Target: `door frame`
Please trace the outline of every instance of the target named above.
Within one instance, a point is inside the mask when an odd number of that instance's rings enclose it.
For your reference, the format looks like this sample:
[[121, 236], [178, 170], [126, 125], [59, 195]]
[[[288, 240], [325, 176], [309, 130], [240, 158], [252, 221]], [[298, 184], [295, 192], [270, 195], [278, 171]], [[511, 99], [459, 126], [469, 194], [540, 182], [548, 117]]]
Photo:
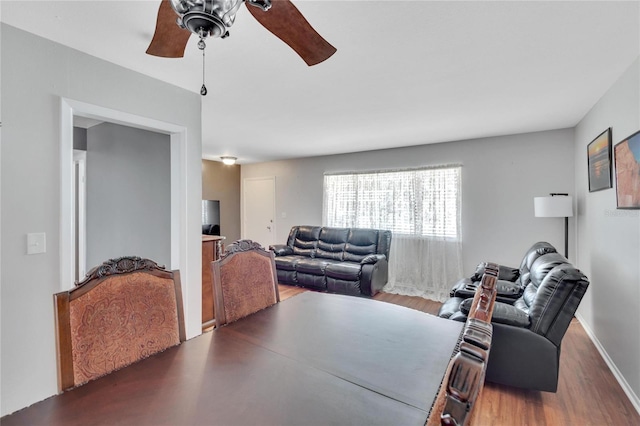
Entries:
[[[75, 256], [74, 217], [74, 198], [73, 117], [76, 116], [94, 119], [170, 135], [171, 169], [171, 269], [178, 270], [183, 265], [181, 272], [184, 282], [188, 282], [187, 259], [187, 205], [186, 201], [187, 183], [185, 178], [187, 167], [187, 128], [182, 126], [74, 100], [60, 97], [60, 244], [60, 290], [64, 291], [74, 287]], [[189, 286], [183, 286], [183, 291], [189, 292]], [[189, 300], [186, 296], [183, 300]]]

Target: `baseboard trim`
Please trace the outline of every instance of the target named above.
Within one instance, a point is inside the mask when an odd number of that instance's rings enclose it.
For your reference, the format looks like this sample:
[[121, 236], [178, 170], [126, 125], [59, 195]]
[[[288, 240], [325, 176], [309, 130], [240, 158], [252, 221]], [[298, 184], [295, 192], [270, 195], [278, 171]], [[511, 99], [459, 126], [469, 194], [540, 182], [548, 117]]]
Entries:
[[580, 314], [576, 314], [576, 317], [591, 340], [618, 382], [634, 407], [640, 415], [640, 398], [635, 393], [608, 354], [592, 330], [587, 324]]

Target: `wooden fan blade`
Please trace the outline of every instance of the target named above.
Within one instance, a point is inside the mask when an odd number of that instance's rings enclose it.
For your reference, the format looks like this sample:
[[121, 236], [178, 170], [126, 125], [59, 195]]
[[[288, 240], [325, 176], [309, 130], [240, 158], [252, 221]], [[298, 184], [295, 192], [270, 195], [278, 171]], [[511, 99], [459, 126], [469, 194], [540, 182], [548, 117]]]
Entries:
[[172, 8], [168, 0], [162, 0], [159, 8], [155, 32], [152, 40], [146, 52], [151, 55], [170, 58], [179, 58], [184, 56], [184, 51], [188, 40], [191, 34], [188, 30], [179, 27], [176, 22], [177, 15]]
[[288, 45], [310, 66], [317, 64], [327, 59], [336, 52], [336, 48], [330, 44], [314, 30], [297, 8], [288, 0], [272, 0], [272, 7], [266, 12], [256, 7], [247, 4], [247, 8], [260, 24]]

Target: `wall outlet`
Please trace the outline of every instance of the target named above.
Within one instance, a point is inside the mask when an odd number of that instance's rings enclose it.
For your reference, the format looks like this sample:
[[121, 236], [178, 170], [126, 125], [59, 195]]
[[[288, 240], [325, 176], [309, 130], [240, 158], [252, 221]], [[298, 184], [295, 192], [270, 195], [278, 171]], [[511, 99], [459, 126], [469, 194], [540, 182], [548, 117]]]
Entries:
[[46, 252], [46, 233], [28, 233], [27, 236], [27, 254], [37, 254]]

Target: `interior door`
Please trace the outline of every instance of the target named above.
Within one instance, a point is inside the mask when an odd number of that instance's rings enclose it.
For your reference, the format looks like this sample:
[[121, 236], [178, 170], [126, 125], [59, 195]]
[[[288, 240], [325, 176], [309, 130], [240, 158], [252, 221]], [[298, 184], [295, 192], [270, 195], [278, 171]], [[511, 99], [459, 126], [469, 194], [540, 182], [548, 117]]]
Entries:
[[248, 178], [243, 180], [243, 229], [242, 234], [244, 239], [249, 239], [259, 243], [266, 249], [274, 243], [275, 229], [275, 177], [267, 177], [263, 178]]

